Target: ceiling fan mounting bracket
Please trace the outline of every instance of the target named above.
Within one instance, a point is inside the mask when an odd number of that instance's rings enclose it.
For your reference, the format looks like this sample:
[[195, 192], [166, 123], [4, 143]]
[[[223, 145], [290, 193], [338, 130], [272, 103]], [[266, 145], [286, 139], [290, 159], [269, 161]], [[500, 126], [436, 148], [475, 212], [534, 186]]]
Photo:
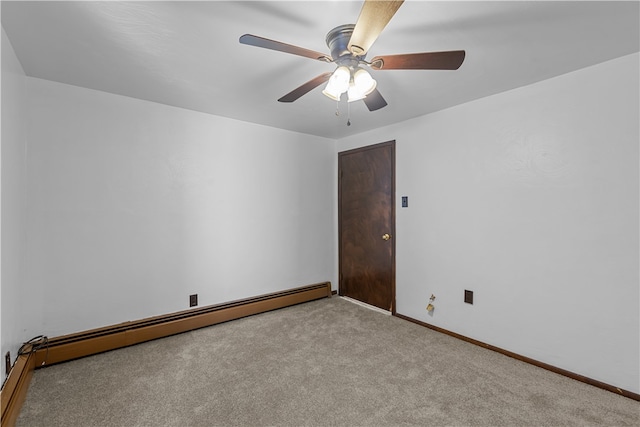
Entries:
[[363, 48], [360, 47], [356, 45], [351, 45], [350, 47], [350, 51], [355, 55], [361, 55], [366, 54], [366, 53]]
[[374, 69], [379, 70], [383, 68], [384, 64], [384, 60], [381, 58], [374, 58], [371, 63], [368, 63], [369, 66]]

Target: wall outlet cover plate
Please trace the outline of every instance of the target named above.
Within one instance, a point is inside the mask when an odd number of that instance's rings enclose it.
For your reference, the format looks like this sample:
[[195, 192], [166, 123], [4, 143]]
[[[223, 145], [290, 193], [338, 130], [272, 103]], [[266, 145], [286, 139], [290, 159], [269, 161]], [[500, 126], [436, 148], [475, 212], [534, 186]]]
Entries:
[[467, 290], [465, 290], [464, 293], [464, 302], [469, 304], [473, 304], [473, 291]]

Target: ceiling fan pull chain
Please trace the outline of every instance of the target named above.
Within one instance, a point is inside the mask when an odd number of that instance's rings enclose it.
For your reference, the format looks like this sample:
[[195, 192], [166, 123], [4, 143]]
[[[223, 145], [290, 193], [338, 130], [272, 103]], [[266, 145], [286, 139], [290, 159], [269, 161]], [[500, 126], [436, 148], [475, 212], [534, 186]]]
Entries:
[[339, 101], [340, 100], [336, 101], [336, 109], [335, 114], [336, 116], [340, 116], [339, 105]]
[[347, 111], [348, 115], [347, 126], [350, 126], [351, 125], [350, 118], [350, 105], [348, 101], [347, 102]]

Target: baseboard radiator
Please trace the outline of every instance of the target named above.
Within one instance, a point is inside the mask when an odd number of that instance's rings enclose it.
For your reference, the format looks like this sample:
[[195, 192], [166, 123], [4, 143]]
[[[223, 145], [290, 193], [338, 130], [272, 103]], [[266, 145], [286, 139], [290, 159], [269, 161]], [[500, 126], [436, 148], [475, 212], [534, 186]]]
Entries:
[[30, 380], [34, 369], [120, 348], [233, 320], [314, 300], [331, 297], [332, 293], [330, 281], [250, 298], [138, 320], [49, 339], [47, 345], [25, 355], [19, 356], [10, 373], [1, 391], [2, 415], [2, 426], [12, 426], [17, 418], [21, 406], [24, 401]]
[[28, 388], [35, 366], [35, 353], [28, 353], [30, 354], [19, 355], [0, 391], [1, 413], [1, 417], [0, 424], [2, 427], [14, 425], [18, 416], [21, 407], [26, 397]]

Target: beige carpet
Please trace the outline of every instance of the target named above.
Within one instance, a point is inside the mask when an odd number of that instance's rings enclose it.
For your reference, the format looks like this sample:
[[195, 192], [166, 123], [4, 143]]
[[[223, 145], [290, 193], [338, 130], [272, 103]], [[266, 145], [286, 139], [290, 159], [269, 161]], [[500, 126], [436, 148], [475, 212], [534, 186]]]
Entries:
[[433, 426], [451, 425], [520, 426], [640, 426], [640, 403], [541, 369], [402, 320], [373, 311], [334, 297], [259, 315], [35, 371], [17, 426], [204, 426], [227, 425], [258, 426], [385, 426], [408, 425]]

